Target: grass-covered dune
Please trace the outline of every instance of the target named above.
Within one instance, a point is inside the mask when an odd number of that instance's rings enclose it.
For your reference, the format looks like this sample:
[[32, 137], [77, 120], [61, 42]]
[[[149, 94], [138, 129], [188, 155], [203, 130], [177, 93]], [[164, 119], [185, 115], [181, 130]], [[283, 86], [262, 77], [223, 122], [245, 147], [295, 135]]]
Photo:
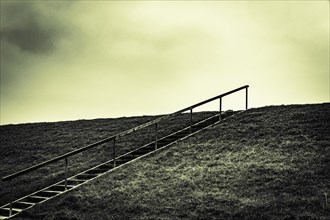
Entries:
[[329, 195], [330, 191], [330, 103], [325, 104], [276, 106], [252, 109], [229, 119], [186, 140], [133, 163], [128, 164], [81, 187], [33, 208], [22, 214], [16, 219], [326, 219], [330, 217]]

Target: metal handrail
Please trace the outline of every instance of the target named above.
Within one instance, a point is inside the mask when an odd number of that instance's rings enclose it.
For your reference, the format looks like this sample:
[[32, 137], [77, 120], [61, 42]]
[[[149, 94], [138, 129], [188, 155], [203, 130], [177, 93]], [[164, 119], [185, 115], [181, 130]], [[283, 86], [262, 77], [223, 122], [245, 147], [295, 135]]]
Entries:
[[[186, 111], [191, 110], [191, 114], [192, 113], [192, 109], [210, 102], [223, 97], [244, 89], [246, 89], [246, 110], [247, 108], [247, 90], [249, 86], [250, 85], [246, 85], [230, 91], [214, 97], [198, 103], [185, 108], [175, 112], [150, 121], [137, 126], [104, 139], [81, 148], [77, 149], [62, 155], [58, 156], [54, 158], [38, 164], [22, 170], [6, 176], [1, 179], [4, 181], [8, 181], [25, 174], [47, 165], [69, 157], [99, 145], [107, 142], [111, 140], [115, 140], [117, 137], [121, 137], [125, 135], [129, 134], [133, 132], [149, 126], [154, 125], [170, 117], [177, 115]], [[221, 110], [221, 100], [220, 102], [220, 112]]]

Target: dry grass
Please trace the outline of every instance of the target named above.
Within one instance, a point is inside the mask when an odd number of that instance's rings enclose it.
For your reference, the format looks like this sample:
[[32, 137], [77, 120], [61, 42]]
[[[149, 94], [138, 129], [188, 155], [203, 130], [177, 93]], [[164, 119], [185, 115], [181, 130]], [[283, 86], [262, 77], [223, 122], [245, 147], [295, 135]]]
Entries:
[[187, 140], [134, 163], [130, 164], [66, 194], [25, 212], [17, 219], [321, 219], [330, 215], [330, 206], [326, 207], [324, 193], [330, 193], [330, 131], [330, 104], [311, 105], [277, 106], [253, 109], [230, 119]]
[[[10, 174], [39, 163], [87, 145], [156, 118], [160, 116], [145, 116], [141, 117], [135, 117], [111, 119], [84, 120], [49, 123], [36, 123], [12, 125], [0, 126], [0, 177]], [[18, 198], [53, 183], [64, 179], [64, 161], [60, 161], [56, 163], [37, 170], [14, 180], [14, 198]], [[72, 175], [112, 158], [112, 152], [111, 143], [101, 145], [95, 148], [76, 155], [69, 158], [69, 174]], [[140, 146], [154, 140], [154, 127], [150, 126], [126, 136], [116, 141], [117, 149], [117, 156]], [[181, 114], [164, 121], [159, 124], [159, 136], [165, 135], [188, 124], [190, 118], [188, 114]], [[0, 182], [0, 206], [9, 202], [10, 183]], [[194, 120], [200, 120], [214, 114], [214, 112], [194, 113]]]

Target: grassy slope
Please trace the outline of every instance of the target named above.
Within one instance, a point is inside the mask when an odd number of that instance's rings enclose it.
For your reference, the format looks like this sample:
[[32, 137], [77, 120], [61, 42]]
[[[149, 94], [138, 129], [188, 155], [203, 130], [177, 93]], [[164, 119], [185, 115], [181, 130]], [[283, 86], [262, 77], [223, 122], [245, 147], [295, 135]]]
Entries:
[[[156, 118], [160, 116], [144, 116], [142, 117], [135, 117], [111, 119], [83, 120], [51, 123], [35, 123], [12, 125], [0, 126], [0, 177], [10, 174], [65, 153], [103, 139], [112, 135]], [[64, 161], [60, 161], [52, 165], [42, 168], [14, 180], [14, 198], [25, 195], [50, 184], [63, 179]], [[73, 174], [97, 164], [103, 161], [109, 160], [112, 156], [111, 144], [105, 144], [69, 158], [69, 173]], [[117, 153], [120, 154], [149, 142], [154, 139], [154, 127], [150, 126], [116, 141], [117, 149]], [[168, 134], [171, 130], [188, 124], [189, 115], [185, 114], [181, 114], [168, 120], [159, 124], [159, 129], [160, 135]], [[9, 202], [9, 184], [0, 181], [0, 206]], [[194, 113], [194, 120], [199, 120], [215, 113], [210, 112]], [[172, 124], [171, 129], [167, 129], [167, 124]]]
[[30, 210], [19, 217], [19, 219], [135, 219], [200, 219], [257, 218], [276, 219], [330, 216], [329, 207], [325, 207], [325, 192], [330, 193], [330, 122], [330, 104], [316, 105], [282, 106], [251, 109], [175, 146], [164, 150], [159, 153], [121, 168], [115, 172], [102, 177], [71, 192]]

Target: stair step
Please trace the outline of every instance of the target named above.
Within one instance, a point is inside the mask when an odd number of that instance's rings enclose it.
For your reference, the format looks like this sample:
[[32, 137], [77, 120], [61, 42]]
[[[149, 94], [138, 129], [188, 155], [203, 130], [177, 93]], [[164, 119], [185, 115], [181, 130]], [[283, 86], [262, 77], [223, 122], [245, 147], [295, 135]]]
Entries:
[[142, 150], [138, 150], [134, 152], [133, 153], [133, 154], [138, 156], [142, 156], [148, 153], [152, 152], [153, 151]]
[[207, 124], [201, 124], [193, 126], [193, 130], [195, 128], [196, 129], [200, 129], [205, 127], [209, 125]]
[[76, 186], [81, 184], [87, 181], [86, 179], [81, 179], [74, 177], [72, 177], [72, 179], [71, 177], [69, 181], [68, 179], [68, 185], [70, 182], [70, 185]]
[[148, 153], [156, 149], [155, 148], [154, 146], [153, 149], [151, 149], [141, 148], [133, 152], [133, 153], [136, 152], [144, 152]]
[[178, 140], [179, 139], [171, 137], [167, 137], [163, 140], [167, 142], [167, 144], [169, 144]]
[[158, 145], [160, 145], [164, 146], [170, 143], [171, 143], [171, 141], [167, 139], [162, 139], [158, 141]]
[[117, 158], [116, 161], [116, 162], [120, 161], [124, 161], [127, 162], [132, 160], [130, 159], [126, 159], [128, 158], [119, 157], [121, 158]]
[[33, 196], [44, 197], [52, 197], [60, 193], [61, 192], [55, 191], [41, 191], [35, 194], [33, 194]]
[[123, 158], [125, 160], [131, 160], [136, 159], [136, 156], [132, 154], [127, 154], [129, 155], [125, 155], [120, 158]]
[[30, 207], [34, 205], [34, 203], [32, 203], [17, 201], [19, 202], [15, 202], [11, 205], [13, 205], [13, 208], [21, 209], [22, 210]]
[[[0, 208], [0, 216], [3, 216], [6, 217], [4, 218], [9, 217], [9, 211], [10, 213], [9, 209], [5, 208]], [[19, 212], [20, 211], [14, 210], [12, 210], [12, 214], [15, 214]]]
[[147, 153], [149, 152], [141, 152], [135, 151], [137, 152], [133, 152], [133, 155], [137, 157], [135, 158], [142, 156]]
[[187, 134], [183, 133], [179, 133], [181, 132], [177, 133], [171, 136], [172, 137], [180, 139], [181, 138], [185, 137]]
[[148, 152], [155, 150], [155, 145], [154, 144], [151, 146], [145, 147], [143, 148], [138, 149], [141, 150], [150, 151]]
[[97, 169], [104, 169], [109, 170], [113, 168], [113, 164], [104, 164], [102, 165], [97, 167]]
[[182, 138], [181, 136], [172, 136], [168, 137], [169, 139], [169, 140], [173, 141], [173, 142], [178, 140]]
[[74, 185], [67, 185], [67, 189], [65, 190], [65, 185], [64, 184], [62, 185], [56, 185], [62, 187], [64, 190], [63, 192], [65, 192], [65, 191], [70, 189], [75, 187], [79, 185], [80, 184]]
[[85, 174], [93, 174], [97, 175], [102, 174], [108, 171], [108, 169], [91, 169], [93, 170], [86, 171]]
[[206, 127], [207, 126], [204, 126], [200, 127], [194, 127], [192, 128], [192, 132], [195, 132], [200, 130]]
[[93, 178], [99, 175], [95, 174], [88, 174], [84, 173], [79, 175], [78, 175], [74, 177], [74, 179], [83, 180], [88, 180]]
[[62, 193], [62, 191], [48, 190], [45, 190], [41, 192], [45, 192], [54, 193], [58, 194]]
[[130, 161], [131, 160], [122, 160], [118, 159], [120, 160], [116, 160], [116, 164], [119, 165], [124, 164]]
[[[12, 211], [19, 212], [21, 212], [23, 209], [18, 208], [14, 208], [13, 206]], [[9, 212], [10, 208], [9, 206], [5, 206], [7, 207], [3, 207], [3, 209], [8, 210]]]
[[49, 198], [45, 197], [41, 197], [33, 196], [29, 196], [25, 198], [20, 201], [31, 203], [38, 203], [43, 201]]
[[[75, 177], [71, 177], [71, 178], [67, 180], [67, 185], [69, 189], [69, 187], [72, 188], [76, 186], [81, 184], [81, 183], [86, 181], [87, 180], [76, 179]], [[63, 181], [58, 185], [65, 186], [65, 181]]]
[[[48, 188], [47, 189], [47, 190], [54, 191], [58, 191], [62, 192], [65, 191], [65, 186], [64, 184], [62, 185], [55, 185]], [[71, 185], [67, 185], [67, 189], [73, 188], [75, 186]]]
[[181, 138], [171, 137], [172, 136], [168, 137], [164, 140], [168, 141], [168, 143], [171, 143], [176, 141], [180, 139]]

